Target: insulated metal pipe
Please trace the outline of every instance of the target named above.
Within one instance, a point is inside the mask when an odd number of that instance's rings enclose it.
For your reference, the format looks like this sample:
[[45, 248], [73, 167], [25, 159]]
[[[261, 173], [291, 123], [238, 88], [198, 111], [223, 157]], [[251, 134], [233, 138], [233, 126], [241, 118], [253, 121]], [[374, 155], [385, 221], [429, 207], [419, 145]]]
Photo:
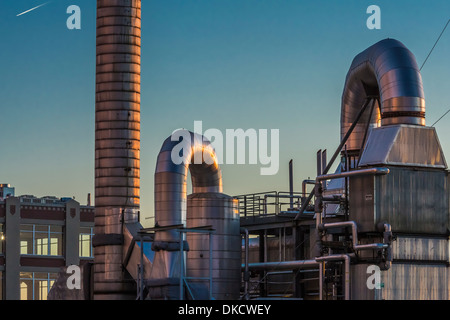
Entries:
[[387, 168], [370, 168], [368, 169], [364, 169], [356, 170], [345, 172], [334, 174], [329, 174], [318, 176], [316, 179], [316, 183], [320, 181], [335, 179], [354, 176], [371, 175], [369, 174], [378, 175], [385, 175], [389, 173], [391, 171]]
[[[344, 299], [346, 300], [350, 300], [350, 262], [351, 258], [349, 254], [335, 254], [337, 255], [332, 255], [319, 257], [315, 258], [315, 261], [319, 263], [330, 261], [336, 261], [343, 260], [344, 262]], [[319, 280], [321, 284], [323, 280], [322, 276], [322, 273], [320, 273]], [[319, 294], [322, 295], [322, 293]]]
[[[223, 190], [221, 173], [216, 154], [210, 142], [203, 136], [184, 130], [178, 130], [165, 140], [158, 155], [155, 173], [155, 225], [160, 227], [181, 224], [185, 224], [186, 218], [187, 184], [188, 170], [191, 174], [192, 188], [192, 193], [203, 193], [208, 192], [221, 193]], [[157, 232], [155, 241], [178, 241], [178, 235], [172, 232]]]
[[375, 243], [360, 245], [358, 243], [358, 237], [357, 226], [356, 222], [352, 221], [345, 221], [341, 222], [338, 222], [321, 224], [317, 227], [321, 231], [332, 228], [345, 227], [350, 227], [352, 231], [352, 243], [353, 249], [357, 251], [362, 250], [373, 250], [387, 248], [389, 244], [383, 243]]
[[307, 184], [311, 184], [313, 185], [315, 184], [315, 180], [307, 179], [306, 179], [302, 181], [302, 196], [304, 196], [306, 194], [307, 190], [306, 186]]
[[386, 257], [386, 261], [384, 266], [384, 270], [389, 270], [392, 265], [393, 256], [392, 255], [392, 248], [390, 245], [392, 241], [392, 230], [391, 225], [387, 223], [383, 223], [383, 242], [389, 244], [389, 246], [387, 249]]
[[95, 235], [93, 240], [94, 252], [94, 299], [123, 299], [129, 290], [130, 283], [125, 280], [122, 263], [123, 255], [123, 223], [137, 222], [139, 206], [140, 172], [140, 70], [141, 40], [141, 0], [97, 0], [96, 56], [95, 144]]
[[[164, 142], [158, 155], [155, 173], [155, 226], [162, 227], [177, 225], [186, 225], [187, 201], [187, 180], [188, 172], [191, 172], [192, 194], [222, 194], [222, 178], [216, 154], [210, 142], [204, 136], [182, 129], [174, 132]], [[179, 235], [173, 230], [156, 231], [155, 240], [152, 246], [157, 250], [151, 276], [152, 279], [161, 279], [178, 277], [173, 273], [174, 267], [178, 260], [177, 253], [166, 249], [160, 250], [156, 246], [162, 245], [162, 249], [166, 244], [179, 243]], [[208, 218], [226, 218], [222, 215]], [[215, 210], [220, 211], [220, 207]]]
[[[248, 269], [254, 271], [277, 270], [286, 270], [307, 269], [311, 269], [318, 268], [319, 262], [313, 259], [308, 260], [300, 260], [290, 261], [274, 262], [270, 262], [248, 263]], [[245, 270], [245, 265], [243, 264], [241, 268]]]
[[348, 151], [358, 155], [365, 131], [365, 125], [368, 121], [374, 125], [408, 124], [425, 126], [425, 102], [422, 81], [419, 68], [413, 54], [400, 42], [394, 39], [385, 39], [369, 47], [354, 58], [347, 75], [342, 96], [341, 115], [341, 138], [343, 138], [354, 121], [362, 103], [368, 97], [380, 97], [381, 106], [375, 108], [370, 120], [367, 114], [363, 117], [348, 140]]
[[293, 162], [292, 158], [289, 162], [289, 185], [290, 201], [290, 206], [289, 210], [293, 210]]

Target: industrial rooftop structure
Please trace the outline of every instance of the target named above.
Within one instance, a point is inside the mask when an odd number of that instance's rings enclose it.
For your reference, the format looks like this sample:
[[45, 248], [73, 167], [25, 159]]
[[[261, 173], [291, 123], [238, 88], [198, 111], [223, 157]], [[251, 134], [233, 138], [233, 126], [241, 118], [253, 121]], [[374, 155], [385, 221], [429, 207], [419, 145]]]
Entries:
[[[449, 182], [447, 166], [435, 129], [425, 125], [425, 100], [420, 72], [413, 54], [400, 42], [394, 39], [386, 39], [374, 44], [356, 56], [347, 73], [341, 103], [341, 142], [328, 160], [326, 149], [317, 152], [317, 173], [315, 179], [304, 180], [303, 192], [294, 192], [292, 169], [290, 191], [232, 196], [223, 194], [221, 172], [211, 145], [205, 138], [188, 133], [195, 141], [180, 164], [174, 164], [170, 156], [177, 141], [165, 140], [158, 155], [155, 176], [155, 227], [146, 230], [139, 224], [140, 150], [140, 88], [141, 0], [97, 0], [97, 20], [95, 214], [94, 258], [91, 290], [84, 290], [83, 299], [287, 299], [449, 299]], [[368, 276], [375, 270], [381, 271], [372, 286], [368, 286]], [[188, 171], [193, 185], [192, 194], [187, 195]], [[192, 161], [199, 154], [204, 157], [200, 164]], [[337, 171], [329, 172], [337, 161]], [[207, 153], [213, 162], [204, 160]]]

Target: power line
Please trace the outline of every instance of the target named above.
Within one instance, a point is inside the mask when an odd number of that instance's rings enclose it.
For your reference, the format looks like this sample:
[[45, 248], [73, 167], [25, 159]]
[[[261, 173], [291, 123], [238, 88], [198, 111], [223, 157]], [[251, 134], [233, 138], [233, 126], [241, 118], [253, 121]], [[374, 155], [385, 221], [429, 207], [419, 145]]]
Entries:
[[419, 70], [421, 71], [423, 67], [427, 61], [432, 52], [437, 44], [441, 37], [448, 25], [450, 21], [450, 19], [449, 19], [446, 24], [442, 31], [441, 32], [438, 38], [434, 44], [432, 48], [428, 54], [422, 65]]
[[450, 112], [450, 109], [448, 110], [437, 120], [433, 123], [434, 124], [430, 126], [432, 127], [439, 121], [448, 113]]

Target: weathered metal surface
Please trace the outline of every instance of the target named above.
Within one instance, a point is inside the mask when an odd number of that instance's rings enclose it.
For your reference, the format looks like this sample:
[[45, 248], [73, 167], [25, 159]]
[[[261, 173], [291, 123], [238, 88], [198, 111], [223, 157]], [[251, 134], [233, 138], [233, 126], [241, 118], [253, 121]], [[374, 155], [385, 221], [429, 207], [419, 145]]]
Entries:
[[391, 165], [414, 166], [437, 168], [448, 168], [445, 159], [435, 128], [431, 127], [426, 127], [406, 125], [393, 125], [372, 129], [365, 148], [360, 160], [359, 166], [379, 165]]
[[354, 59], [347, 75], [342, 96], [341, 117], [341, 138], [346, 134], [367, 96], [380, 96], [381, 106], [375, 105], [372, 118], [368, 119], [370, 113], [366, 111], [360, 122], [355, 128], [348, 141], [347, 147], [348, 151], [356, 151], [360, 149], [364, 135], [367, 121], [375, 125], [408, 124], [425, 125], [425, 103], [421, 75], [414, 56], [401, 42], [393, 39], [385, 39], [375, 44], [357, 55]]
[[449, 227], [449, 209], [447, 177], [446, 171], [442, 170], [428, 170], [416, 168], [398, 168], [390, 167], [391, 171], [388, 175], [384, 176], [375, 177], [375, 223], [386, 221], [390, 223], [394, 232], [435, 234], [447, 234]]
[[[188, 172], [191, 172], [191, 177], [193, 193], [204, 192], [222, 192], [222, 178], [216, 155], [210, 143], [203, 137], [185, 130], [184, 138], [175, 141], [172, 141], [172, 136], [168, 137], [164, 142], [158, 155], [155, 173], [155, 223], [159, 226], [166, 226], [182, 224], [186, 223], [187, 180]], [[156, 241], [178, 241], [178, 233], [174, 231], [156, 233]], [[172, 154], [174, 148], [181, 148], [181, 146], [185, 146], [178, 164], [173, 161]], [[204, 157], [210, 155], [211, 164], [206, 163]], [[184, 141], [185, 138], [190, 141]]]
[[[239, 296], [240, 270], [240, 243], [239, 216], [234, 201], [231, 197], [222, 194], [222, 178], [216, 154], [210, 142], [203, 136], [184, 130], [179, 130], [165, 140], [158, 155], [155, 173], [155, 225], [159, 227], [182, 225], [192, 228], [204, 225], [213, 225], [217, 232], [212, 243], [213, 257], [213, 270], [212, 274], [218, 286], [213, 288], [213, 295], [223, 299], [235, 299]], [[205, 246], [209, 243], [204, 235], [188, 234], [187, 239], [190, 249], [188, 263], [189, 276], [196, 277], [206, 277], [208, 272], [204, 264], [210, 261], [205, 258]], [[180, 276], [178, 271], [180, 258], [179, 252], [173, 251], [160, 250], [155, 253], [155, 258], [150, 279], [167, 279]], [[180, 233], [175, 229], [161, 231], [156, 231], [155, 242], [180, 243]], [[191, 176], [193, 195], [188, 207], [187, 202], [187, 184], [188, 172]], [[187, 209], [191, 216], [187, 218]]]
[[385, 285], [382, 289], [382, 298], [386, 300], [448, 300], [449, 296], [448, 289], [448, 267], [445, 265], [421, 264], [405, 264], [407, 263], [397, 264], [394, 263], [388, 271], [381, 273], [381, 282]]
[[449, 242], [448, 238], [431, 238], [427, 237], [397, 236], [395, 241], [392, 244], [392, 249], [393, 259], [406, 260], [429, 261], [449, 262]]
[[[96, 68], [95, 133], [95, 235], [114, 234], [125, 234], [126, 245], [130, 245], [133, 236], [126, 227], [124, 228], [122, 221], [137, 223], [137, 213], [139, 209], [140, 191], [140, 69], [140, 20], [141, 0], [97, 0]], [[124, 248], [122, 244], [106, 245], [94, 247], [94, 266], [93, 270], [94, 288], [94, 299], [135, 298], [134, 284], [124, 279], [122, 262], [124, 254]]]
[[384, 176], [351, 177], [350, 182], [350, 220], [357, 221], [361, 232], [375, 231], [378, 222], [387, 222], [391, 224], [393, 232], [433, 234], [446, 234], [449, 227], [449, 202], [447, 173], [443, 170], [429, 170], [418, 168], [411, 168], [389, 167], [390, 173]]
[[373, 176], [357, 176], [349, 179], [349, 219], [356, 222], [358, 225], [358, 230], [361, 232], [374, 231], [376, 226], [375, 205], [374, 181], [375, 177]]
[[[216, 299], [238, 299], [239, 295], [241, 271], [240, 272], [241, 260], [241, 242], [239, 216], [237, 208], [237, 200], [220, 193], [197, 193], [188, 196], [187, 215], [187, 228], [193, 228], [203, 226], [211, 226], [216, 231], [211, 235], [212, 265], [212, 296]], [[188, 277], [207, 277], [209, 273], [209, 239], [207, 234], [192, 233], [188, 233], [186, 237], [190, 249], [187, 254], [186, 265], [186, 273]], [[198, 283], [205, 283], [205, 281], [197, 280]]]
[[378, 289], [373, 287], [369, 287], [368, 284], [375, 285], [376, 279], [373, 270], [368, 269], [369, 264], [360, 264], [352, 266], [351, 271], [351, 285], [352, 289], [351, 298], [354, 300], [449, 300], [448, 281], [449, 280], [448, 267], [444, 264], [420, 264], [411, 262], [409, 263], [393, 263], [390, 269], [380, 273], [380, 281]]

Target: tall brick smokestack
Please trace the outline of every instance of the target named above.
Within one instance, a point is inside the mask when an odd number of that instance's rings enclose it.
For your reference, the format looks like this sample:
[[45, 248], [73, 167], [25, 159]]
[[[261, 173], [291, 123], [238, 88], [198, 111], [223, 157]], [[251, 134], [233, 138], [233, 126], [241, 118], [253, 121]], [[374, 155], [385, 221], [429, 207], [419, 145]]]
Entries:
[[140, 65], [141, 43], [141, 0], [97, 0], [96, 72], [95, 135], [95, 227], [93, 243], [94, 249], [94, 299], [135, 299], [134, 280], [129, 279], [122, 265], [124, 253], [123, 244], [123, 223], [137, 222], [140, 202], [139, 194], [140, 190]]

